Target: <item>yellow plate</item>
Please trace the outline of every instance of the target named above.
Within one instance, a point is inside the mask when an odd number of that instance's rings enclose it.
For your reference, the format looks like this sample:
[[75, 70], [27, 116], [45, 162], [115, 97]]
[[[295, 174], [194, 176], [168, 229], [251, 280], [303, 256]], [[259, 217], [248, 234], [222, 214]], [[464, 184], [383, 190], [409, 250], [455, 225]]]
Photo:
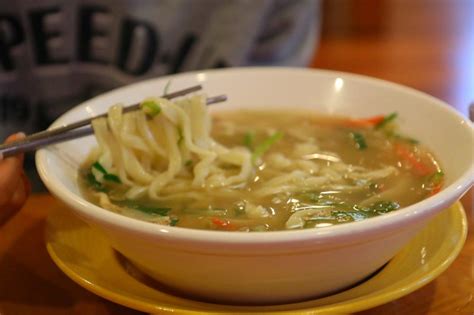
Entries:
[[351, 313], [374, 307], [388, 302], [410, 293], [431, 281], [447, 268], [458, 255], [465, 241], [467, 233], [467, 221], [461, 204], [457, 202], [434, 218], [415, 238], [378, 273], [366, 281], [346, 291], [326, 297], [298, 303], [270, 306], [237, 306], [214, 304], [198, 301], [171, 293], [153, 284], [141, 275], [136, 273], [110, 246], [100, 233], [83, 222], [68, 211], [60, 210], [51, 213], [48, 219], [46, 239], [48, 252], [59, 268], [78, 284], [104, 298], [137, 310], [153, 313], [175, 312], [188, 314], [205, 313], [240, 313], [244, 312], [257, 313], [269, 312], [276, 313], [282, 312], [317, 313]]

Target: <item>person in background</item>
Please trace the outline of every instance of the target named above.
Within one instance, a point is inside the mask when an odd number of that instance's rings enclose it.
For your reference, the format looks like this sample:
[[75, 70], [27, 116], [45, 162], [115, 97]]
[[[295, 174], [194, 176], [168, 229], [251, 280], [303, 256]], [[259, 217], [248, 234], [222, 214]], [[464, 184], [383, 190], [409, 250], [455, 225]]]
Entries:
[[[85, 100], [111, 89], [144, 79], [194, 70], [226, 67], [279, 65], [284, 66], [308, 66], [316, 48], [319, 31], [319, 0], [202, 0], [198, 1], [180, 0], [68, 0], [15, 1], [0, 0], [0, 139], [21, 130], [29, 134], [44, 129], [61, 114]], [[26, 178], [20, 167], [23, 157], [14, 157], [0, 162], [0, 219], [19, 207], [29, 190]], [[32, 154], [26, 154], [25, 159], [26, 174], [32, 181], [34, 191], [45, 190], [35, 171]]]

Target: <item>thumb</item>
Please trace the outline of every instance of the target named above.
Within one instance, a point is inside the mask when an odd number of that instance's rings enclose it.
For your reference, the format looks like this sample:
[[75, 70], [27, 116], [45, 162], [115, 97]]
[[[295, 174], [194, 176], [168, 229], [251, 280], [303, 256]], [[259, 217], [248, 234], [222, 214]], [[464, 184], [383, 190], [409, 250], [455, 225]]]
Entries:
[[[19, 132], [12, 135], [11, 135], [6, 139], [5, 144], [13, 143], [14, 142], [23, 140], [26, 136], [27, 135], [23, 132]], [[15, 157], [19, 158], [20, 163], [22, 164], [24, 159], [24, 154], [20, 154]], [[0, 153], [0, 161], [4, 160], [3, 159], [3, 158]]]

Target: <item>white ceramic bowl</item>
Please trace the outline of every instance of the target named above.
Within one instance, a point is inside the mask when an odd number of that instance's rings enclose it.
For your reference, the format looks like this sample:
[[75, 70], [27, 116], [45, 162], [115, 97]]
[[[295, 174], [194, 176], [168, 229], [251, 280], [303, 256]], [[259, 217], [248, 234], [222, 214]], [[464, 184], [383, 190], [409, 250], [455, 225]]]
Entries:
[[69, 206], [73, 212], [103, 232], [115, 248], [147, 273], [164, 284], [190, 294], [212, 300], [239, 303], [278, 303], [302, 300], [330, 293], [347, 287], [365, 278], [389, 261], [437, 212], [453, 203], [472, 185], [474, 171], [473, 158], [474, 136], [472, 124], [443, 102], [413, 89], [376, 79], [345, 73], [304, 69], [280, 68], [240, 68], [189, 73], [145, 81], [112, 91], [90, 100], [69, 111], [54, 123], [54, 127], [104, 112], [111, 105], [117, 102], [132, 104], [148, 96], [159, 95], [170, 78], [174, 90], [198, 83], [202, 83], [208, 95], [228, 94], [228, 103], [211, 107], [220, 110], [250, 107], [302, 107], [328, 114], [339, 114], [360, 117], [398, 112], [400, 126], [404, 132], [415, 137], [434, 151], [446, 174], [446, 187], [436, 195], [416, 204], [392, 213], [362, 221], [326, 228], [291, 231], [256, 233], [205, 231], [163, 226], [136, 220], [102, 209], [83, 199], [77, 185], [77, 168], [96, 141], [91, 136], [38, 151], [36, 161], [40, 176], [50, 191]]

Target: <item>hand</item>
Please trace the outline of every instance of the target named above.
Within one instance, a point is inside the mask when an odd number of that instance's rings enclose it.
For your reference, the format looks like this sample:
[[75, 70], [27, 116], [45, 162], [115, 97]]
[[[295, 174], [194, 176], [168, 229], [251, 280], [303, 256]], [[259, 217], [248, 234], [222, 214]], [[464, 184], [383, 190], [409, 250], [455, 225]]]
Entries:
[[[24, 155], [21, 154], [16, 156], [3, 159], [0, 159], [0, 225], [4, 223], [7, 219], [17, 212], [24, 204], [31, 190], [31, 186], [23, 170], [23, 165]], [[6, 143], [15, 141], [25, 137], [22, 133], [11, 135], [6, 141]]]

